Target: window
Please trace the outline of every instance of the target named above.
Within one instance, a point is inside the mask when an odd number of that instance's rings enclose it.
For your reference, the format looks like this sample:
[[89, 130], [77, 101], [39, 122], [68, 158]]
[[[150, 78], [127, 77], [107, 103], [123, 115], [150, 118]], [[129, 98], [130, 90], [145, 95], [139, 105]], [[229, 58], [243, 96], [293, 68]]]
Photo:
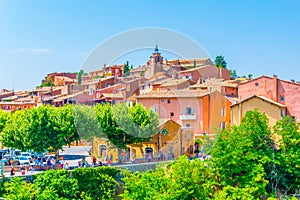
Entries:
[[186, 127], [190, 127], [190, 124], [186, 124]]
[[281, 109], [281, 116], [284, 117], [286, 115], [285, 110], [286, 109]]
[[164, 101], [164, 99], [161, 99], [162, 104]]
[[187, 132], [186, 139], [188, 141], [192, 140], [191, 139], [191, 135], [190, 132]]
[[152, 106], [152, 111], [156, 112], [156, 106]]
[[260, 84], [257, 82], [256, 81], [255, 86], [258, 86]]
[[174, 112], [171, 112], [170, 115], [172, 118], [174, 116]]
[[280, 102], [284, 102], [285, 101], [284, 96], [280, 96]]
[[169, 103], [171, 103], [171, 100], [169, 99], [166, 101]]
[[226, 116], [226, 110], [227, 109], [223, 108], [221, 110], [221, 116], [224, 117]]
[[106, 152], [107, 154], [106, 149], [106, 145], [99, 145], [99, 156], [102, 158], [107, 156], [107, 155]]
[[194, 113], [194, 109], [189, 107], [185, 107], [187, 108], [184, 108], [183, 114], [186, 115], [193, 115]]
[[220, 129], [225, 129], [226, 123], [227, 122], [220, 122]]

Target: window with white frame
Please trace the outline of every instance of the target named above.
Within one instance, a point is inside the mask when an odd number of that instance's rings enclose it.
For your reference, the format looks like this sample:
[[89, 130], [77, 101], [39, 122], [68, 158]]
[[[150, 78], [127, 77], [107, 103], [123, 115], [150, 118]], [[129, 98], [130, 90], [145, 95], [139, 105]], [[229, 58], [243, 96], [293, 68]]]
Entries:
[[152, 111], [156, 112], [156, 106], [152, 106]]
[[185, 107], [183, 111], [183, 114], [186, 115], [193, 115], [194, 113], [194, 108], [189, 107]]
[[226, 125], [226, 122], [220, 122], [220, 129], [225, 129]]
[[286, 114], [285, 109], [281, 109], [281, 115], [283, 118]]
[[226, 116], [226, 110], [227, 109], [223, 108], [221, 110], [221, 116], [224, 117]]

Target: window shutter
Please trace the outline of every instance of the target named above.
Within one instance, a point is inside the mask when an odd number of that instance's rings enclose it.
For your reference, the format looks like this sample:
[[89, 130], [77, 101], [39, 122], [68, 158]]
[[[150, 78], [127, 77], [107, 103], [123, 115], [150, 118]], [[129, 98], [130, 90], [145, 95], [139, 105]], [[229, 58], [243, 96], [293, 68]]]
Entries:
[[185, 116], [187, 112], [186, 108], [184, 108], [183, 113]]

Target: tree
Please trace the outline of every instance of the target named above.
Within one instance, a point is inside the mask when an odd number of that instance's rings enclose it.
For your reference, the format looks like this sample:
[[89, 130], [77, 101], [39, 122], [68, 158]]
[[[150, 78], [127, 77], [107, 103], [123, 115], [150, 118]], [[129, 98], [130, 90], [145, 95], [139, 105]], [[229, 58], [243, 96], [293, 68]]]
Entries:
[[230, 74], [231, 78], [237, 78], [238, 77], [237, 74], [236, 70], [230, 70]]
[[116, 174], [120, 172], [120, 168], [110, 167], [98, 167], [96, 168], [76, 168], [72, 173], [72, 178], [77, 180], [78, 184], [78, 191], [81, 197], [88, 197], [92, 199], [113, 199], [117, 195], [117, 191], [116, 190], [119, 185], [119, 183], [115, 180]]
[[247, 77], [248, 79], [252, 79], [253, 75], [252, 74], [248, 74]]
[[27, 113], [31, 111], [29, 110], [19, 110], [12, 114], [11, 118], [11, 122], [6, 124], [6, 125], [2, 132], [1, 136], [1, 140], [4, 146], [23, 150], [27, 150], [29, 148], [29, 144], [27, 142], [29, 125], [28, 117]]
[[300, 141], [299, 124], [289, 116], [285, 116], [282, 120], [278, 121], [274, 127], [274, 133], [279, 139], [279, 148], [277, 152], [276, 158], [274, 160], [275, 165], [274, 169], [270, 175], [270, 188], [272, 192], [279, 192], [282, 194], [290, 194], [299, 193], [300, 187], [300, 149], [299, 147]]
[[218, 56], [216, 57], [214, 62], [215, 64], [218, 68], [222, 68], [226, 69], [227, 68], [227, 64], [223, 56], [219, 55], [221, 56]]
[[23, 150], [32, 150], [38, 152], [44, 152], [45, 150], [54, 151], [58, 157], [58, 152], [62, 147], [62, 146], [71, 144], [74, 141], [78, 141], [79, 138], [74, 121], [73, 111], [71, 106], [65, 106], [57, 108], [52, 107], [48, 106], [43, 106], [35, 108], [29, 110], [19, 111], [13, 114], [12, 119], [12, 123], [6, 126], [3, 132], [2, 136], [2, 140], [5, 146], [9, 147], [16, 148]]
[[52, 80], [51, 77], [47, 76], [45, 81], [40, 85], [40, 87], [51, 86], [55, 86], [55, 85]]
[[127, 60], [125, 64], [124, 63], [123, 72], [123, 76], [128, 76], [130, 71], [130, 68], [129, 63]]
[[183, 156], [171, 164], [166, 164], [153, 171], [148, 171], [141, 173], [135, 173], [133, 174], [127, 173], [122, 181], [124, 182], [124, 194], [119, 195], [124, 199], [194, 199], [212, 199], [214, 191], [214, 187], [215, 183], [213, 171], [210, 170], [206, 163], [198, 159], [191, 161], [185, 156]]
[[140, 142], [149, 141], [154, 134], [157, 133], [158, 119], [157, 114], [150, 109], [145, 109], [141, 104], [134, 104], [131, 108], [124, 103], [123, 103], [112, 106], [108, 104], [100, 105], [100, 104], [96, 106], [96, 111], [99, 123], [103, 131], [108, 139], [116, 146], [122, 149], [125, 149], [127, 144], [139, 143]]
[[1, 108], [0, 111], [0, 133], [1, 133], [6, 125], [10, 120], [11, 118], [11, 114], [2, 110]]
[[82, 75], [84, 74], [84, 70], [80, 70], [78, 73], [77, 77], [78, 81], [78, 85], [81, 85], [82, 79]]
[[76, 129], [80, 137], [80, 139], [90, 140], [94, 137], [99, 137], [103, 135], [100, 125], [98, 122], [96, 112], [94, 107], [83, 105], [74, 105], [73, 108], [74, 119], [75, 123]]
[[232, 188], [225, 193], [231, 191], [238, 191], [235, 189], [243, 189], [243, 191], [247, 191], [252, 197], [261, 199], [267, 193], [266, 188], [268, 181], [266, 180], [267, 176], [266, 169], [270, 167], [272, 161], [274, 144], [271, 139], [271, 133], [266, 115], [256, 111], [248, 111], [243, 118], [240, 126], [234, 127], [230, 130], [225, 130], [220, 136], [216, 144], [211, 152], [213, 158], [213, 162], [219, 182], [219, 192], [229, 189], [228, 186]]

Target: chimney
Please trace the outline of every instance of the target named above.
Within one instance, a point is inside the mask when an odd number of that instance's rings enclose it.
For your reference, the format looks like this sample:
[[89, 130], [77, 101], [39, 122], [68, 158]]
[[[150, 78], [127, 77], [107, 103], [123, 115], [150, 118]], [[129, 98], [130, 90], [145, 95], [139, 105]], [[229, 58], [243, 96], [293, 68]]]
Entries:
[[273, 77], [273, 100], [276, 100], [274, 101], [278, 102], [278, 80], [277, 75], [274, 74]]

